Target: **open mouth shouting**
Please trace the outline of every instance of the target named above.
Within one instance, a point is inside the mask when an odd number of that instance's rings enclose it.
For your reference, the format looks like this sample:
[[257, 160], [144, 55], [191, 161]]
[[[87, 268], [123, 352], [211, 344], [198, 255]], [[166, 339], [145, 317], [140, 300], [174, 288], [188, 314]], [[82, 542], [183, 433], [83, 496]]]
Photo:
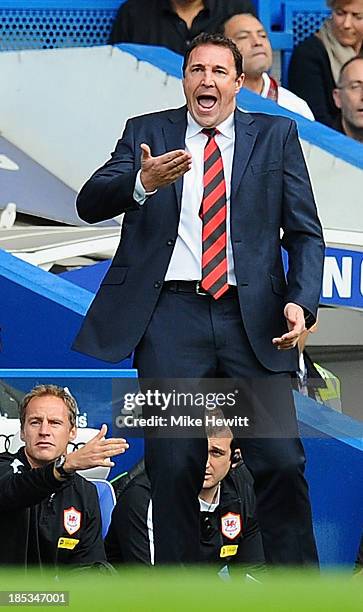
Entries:
[[198, 96], [197, 97], [197, 102], [200, 112], [205, 113], [203, 112], [207, 113], [210, 111], [214, 109], [217, 103], [217, 97], [213, 95], [209, 94], [203, 94]]

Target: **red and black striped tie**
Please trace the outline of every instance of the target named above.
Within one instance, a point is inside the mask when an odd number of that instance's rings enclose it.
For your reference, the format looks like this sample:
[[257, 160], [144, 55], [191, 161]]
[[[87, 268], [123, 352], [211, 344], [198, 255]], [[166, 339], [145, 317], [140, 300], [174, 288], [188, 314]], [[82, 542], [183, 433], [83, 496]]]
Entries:
[[226, 232], [226, 189], [221, 152], [215, 140], [215, 136], [218, 132], [216, 128], [204, 129], [201, 132], [209, 137], [204, 150], [203, 198], [200, 210], [200, 216], [202, 220], [202, 274], [201, 287], [216, 300], [228, 290], [227, 277]]

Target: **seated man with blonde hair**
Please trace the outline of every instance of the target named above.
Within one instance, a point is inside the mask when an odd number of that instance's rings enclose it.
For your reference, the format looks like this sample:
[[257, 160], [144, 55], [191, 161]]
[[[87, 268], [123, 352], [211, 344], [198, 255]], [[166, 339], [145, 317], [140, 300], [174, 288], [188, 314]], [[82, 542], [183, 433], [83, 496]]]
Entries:
[[105, 439], [108, 427], [104, 424], [97, 435], [82, 447], [71, 453], [67, 453], [67, 444], [76, 438], [77, 403], [68, 390], [52, 385], [38, 385], [25, 396], [20, 405], [21, 438], [25, 444], [14, 455], [7, 452], [0, 454], [0, 565], [17, 565], [41, 567], [45, 565], [56, 567], [60, 565], [82, 566], [106, 561], [101, 532], [101, 519], [96, 487], [75, 472], [97, 466], [113, 466], [110, 458], [124, 452], [129, 447], [124, 439]]

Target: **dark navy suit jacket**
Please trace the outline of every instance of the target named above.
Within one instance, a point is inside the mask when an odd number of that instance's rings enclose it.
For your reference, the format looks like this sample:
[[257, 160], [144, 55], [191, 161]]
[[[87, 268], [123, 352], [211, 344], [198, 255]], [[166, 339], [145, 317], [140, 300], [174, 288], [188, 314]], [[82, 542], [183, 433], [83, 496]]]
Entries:
[[[278, 351], [272, 344], [271, 339], [287, 330], [283, 310], [287, 301], [299, 304], [315, 318], [321, 287], [324, 244], [308, 175], [298, 138], [295, 123], [290, 119], [262, 114], [250, 114], [235, 110], [235, 148], [233, 162], [230, 208], [231, 237], [241, 313], [250, 343], [259, 361], [271, 371], [290, 371], [298, 369], [296, 351]], [[136, 175], [140, 167], [140, 143], [148, 143], [154, 157], [175, 149], [185, 149], [186, 106], [130, 119], [109, 161], [92, 175], [78, 196], [77, 209], [80, 217], [90, 223], [108, 219], [125, 212], [120, 243], [110, 268], [89, 310], [73, 348], [107, 361], [117, 362], [129, 355], [142, 338], [156, 306], [177, 236], [183, 182], [182, 178], [171, 185], [161, 188], [141, 206], [134, 201], [133, 196]], [[286, 280], [283, 269], [281, 246], [289, 253], [289, 268]], [[284, 233], [280, 239], [280, 227]]]

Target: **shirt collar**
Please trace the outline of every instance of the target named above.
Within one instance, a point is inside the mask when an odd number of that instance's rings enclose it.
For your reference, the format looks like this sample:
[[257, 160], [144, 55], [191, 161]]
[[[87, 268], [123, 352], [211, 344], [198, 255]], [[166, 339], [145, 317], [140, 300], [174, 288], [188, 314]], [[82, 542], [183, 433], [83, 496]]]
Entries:
[[[231, 139], [233, 138], [234, 122], [234, 111], [222, 122], [217, 126], [219, 132], [224, 136]], [[187, 127], [186, 138], [190, 138], [200, 133], [203, 128], [196, 122], [188, 110], [187, 115]]]
[[263, 88], [260, 95], [264, 98], [266, 98], [267, 97], [270, 85], [270, 80], [269, 75], [265, 72], [263, 72], [261, 76], [262, 76], [263, 82], [264, 83]]
[[216, 499], [211, 503], [206, 502], [206, 501], [199, 497], [200, 511], [203, 512], [210, 512], [210, 513], [214, 512], [219, 505], [220, 501], [220, 488], [221, 490], [220, 483], [219, 484], [217, 491]]

